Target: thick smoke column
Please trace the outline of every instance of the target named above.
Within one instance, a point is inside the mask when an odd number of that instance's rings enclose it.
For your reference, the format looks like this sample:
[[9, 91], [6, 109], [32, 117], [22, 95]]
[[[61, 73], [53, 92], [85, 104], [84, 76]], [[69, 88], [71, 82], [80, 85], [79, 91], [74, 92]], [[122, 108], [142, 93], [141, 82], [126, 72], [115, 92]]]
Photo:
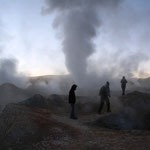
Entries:
[[64, 45], [64, 50], [66, 58], [66, 63], [67, 67], [78, 82], [80, 80], [77, 78], [80, 78], [82, 82], [86, 76], [87, 72], [87, 59], [94, 51], [92, 40], [96, 35], [96, 28], [99, 24], [98, 20], [94, 11], [86, 8], [82, 8], [84, 9], [78, 11], [76, 10], [72, 10], [70, 14], [69, 12], [67, 19], [69, 19], [65, 22], [64, 29], [65, 33], [69, 32], [67, 33], [69, 34], [65, 34]]
[[86, 75], [88, 74], [87, 69], [87, 60], [91, 54], [95, 52], [94, 50], [95, 48], [93, 43], [93, 39], [96, 37], [97, 29], [101, 24], [98, 12], [101, 7], [103, 7], [111, 9], [115, 8], [119, 1], [120, 0], [67, 0], [46, 0], [48, 7], [47, 11], [54, 11], [58, 14], [57, 19], [57, 25], [61, 25], [63, 29], [64, 33], [63, 50], [65, 54], [66, 61], [66, 65], [69, 71], [73, 77], [75, 81], [80, 83], [80, 85], [84, 85], [87, 81], [88, 76]]

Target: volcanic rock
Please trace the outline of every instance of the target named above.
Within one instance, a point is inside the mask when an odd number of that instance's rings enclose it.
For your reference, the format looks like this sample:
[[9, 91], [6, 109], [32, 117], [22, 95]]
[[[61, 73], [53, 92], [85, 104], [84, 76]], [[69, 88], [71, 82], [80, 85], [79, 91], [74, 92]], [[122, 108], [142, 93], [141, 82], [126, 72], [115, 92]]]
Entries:
[[75, 140], [81, 132], [77, 129], [64, 124], [55, 120], [51, 118], [51, 113], [49, 112], [45, 109], [34, 108], [23, 106], [16, 104], [8, 104], [3, 111], [0, 116], [0, 142], [1, 140], [0, 149], [3, 150], [31, 150], [36, 149], [34, 150], [40, 149], [40, 146], [45, 147], [48, 149], [53, 149], [57, 147], [61, 147], [65, 148], [73, 139]]
[[125, 96], [121, 98], [121, 100], [124, 106], [123, 110], [117, 113], [111, 113], [107, 115], [102, 116], [91, 124], [93, 126], [102, 127], [106, 127], [111, 129], [126, 130], [131, 130], [135, 129], [140, 130], [150, 130], [150, 94], [138, 92], [139, 91], [135, 91], [135, 92], [130, 93]]
[[37, 94], [32, 97], [28, 99], [18, 103], [18, 104], [30, 107], [35, 108], [48, 108], [48, 106], [46, 98], [39, 94]]

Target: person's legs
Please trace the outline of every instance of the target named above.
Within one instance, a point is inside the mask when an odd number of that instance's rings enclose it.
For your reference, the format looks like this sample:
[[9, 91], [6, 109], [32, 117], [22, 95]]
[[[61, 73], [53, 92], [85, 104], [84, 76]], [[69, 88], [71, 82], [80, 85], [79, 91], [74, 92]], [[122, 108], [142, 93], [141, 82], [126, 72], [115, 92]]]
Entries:
[[70, 118], [73, 119], [77, 119], [77, 117], [75, 117], [75, 104], [71, 104], [71, 111]]
[[74, 104], [71, 104], [71, 111], [70, 118], [74, 118]]
[[125, 95], [125, 91], [126, 87], [125, 84], [123, 88], [124, 95]]
[[125, 95], [125, 89], [123, 85], [121, 86], [122, 90], [122, 95]]
[[123, 90], [122, 95], [125, 95], [125, 91], [126, 87], [124, 84], [122, 87], [122, 92]]
[[101, 96], [101, 101], [98, 113], [100, 114], [104, 104], [104, 97]]
[[107, 108], [107, 112], [111, 112], [110, 106], [110, 102], [108, 97], [106, 98]]

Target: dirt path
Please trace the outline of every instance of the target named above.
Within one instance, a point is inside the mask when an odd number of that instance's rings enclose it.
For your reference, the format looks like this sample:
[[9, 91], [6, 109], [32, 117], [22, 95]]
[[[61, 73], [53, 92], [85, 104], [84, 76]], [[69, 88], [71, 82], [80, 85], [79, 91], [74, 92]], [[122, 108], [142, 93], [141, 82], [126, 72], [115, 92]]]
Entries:
[[[54, 114], [56, 115], [52, 115], [52, 118], [56, 120], [65, 124], [67, 124], [73, 127], [79, 128], [82, 132], [83, 130], [83, 134], [79, 140], [71, 142], [70, 145], [71, 147], [68, 149], [77, 150], [149, 150], [150, 148], [150, 131], [139, 131], [135, 130], [131, 131], [125, 131], [113, 130], [101, 128], [94, 128], [88, 127], [85, 123], [92, 121], [100, 117], [98, 114], [83, 115], [79, 115], [79, 119], [78, 120], [74, 120], [70, 119], [67, 115], [61, 114], [63, 115], [58, 115]], [[106, 115], [108, 114], [103, 114]]]

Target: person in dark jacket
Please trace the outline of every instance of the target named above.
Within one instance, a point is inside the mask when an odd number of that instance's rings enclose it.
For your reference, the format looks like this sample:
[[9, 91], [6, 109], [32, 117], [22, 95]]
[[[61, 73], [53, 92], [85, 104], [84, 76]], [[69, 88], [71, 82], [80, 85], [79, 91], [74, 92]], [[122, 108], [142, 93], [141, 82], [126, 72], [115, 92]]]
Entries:
[[74, 84], [74, 86], [73, 84], [69, 92], [69, 103], [71, 106], [71, 111], [70, 118], [73, 119], [77, 119], [77, 117], [75, 117], [75, 113], [74, 109], [75, 111], [75, 106], [76, 100], [75, 91], [77, 87], [78, 86]]
[[101, 101], [98, 113], [101, 114], [101, 111], [103, 107], [105, 101], [107, 104], [107, 112], [111, 112], [110, 108], [110, 104], [109, 100], [110, 94], [109, 82], [107, 81], [105, 85], [101, 87], [100, 92], [99, 90], [99, 95], [101, 99]]
[[122, 91], [122, 95], [125, 95], [125, 92], [127, 81], [124, 75], [123, 78], [121, 80], [121, 85]]

